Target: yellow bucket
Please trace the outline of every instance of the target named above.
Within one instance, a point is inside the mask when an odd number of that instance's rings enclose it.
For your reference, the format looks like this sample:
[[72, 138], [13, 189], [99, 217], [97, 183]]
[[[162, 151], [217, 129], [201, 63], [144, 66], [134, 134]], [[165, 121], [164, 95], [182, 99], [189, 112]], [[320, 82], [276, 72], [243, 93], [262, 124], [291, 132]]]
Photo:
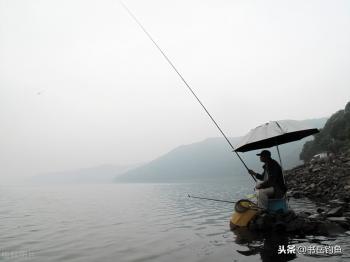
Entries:
[[246, 227], [251, 220], [255, 217], [258, 211], [256, 204], [248, 200], [240, 200], [236, 203], [235, 210], [236, 210], [232, 217], [230, 221], [233, 225], [242, 227]]

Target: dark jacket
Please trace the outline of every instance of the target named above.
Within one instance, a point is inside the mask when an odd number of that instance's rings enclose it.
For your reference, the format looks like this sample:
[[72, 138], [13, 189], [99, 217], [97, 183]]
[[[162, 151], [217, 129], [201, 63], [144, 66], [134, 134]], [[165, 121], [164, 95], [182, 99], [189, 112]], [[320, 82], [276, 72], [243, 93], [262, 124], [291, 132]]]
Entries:
[[274, 198], [282, 198], [286, 192], [287, 188], [284, 182], [282, 171], [282, 169], [278, 162], [273, 159], [270, 159], [263, 167], [264, 171], [263, 174], [258, 174], [257, 173], [256, 178], [260, 180], [264, 180], [266, 173], [268, 174], [268, 179], [262, 183], [260, 184], [260, 188], [264, 188], [273, 187], [274, 189]]

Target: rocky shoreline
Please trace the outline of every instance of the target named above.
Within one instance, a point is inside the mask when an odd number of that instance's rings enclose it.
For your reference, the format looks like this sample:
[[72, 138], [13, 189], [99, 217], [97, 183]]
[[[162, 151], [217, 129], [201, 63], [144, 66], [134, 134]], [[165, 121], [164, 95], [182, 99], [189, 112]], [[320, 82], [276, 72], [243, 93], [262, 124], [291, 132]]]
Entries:
[[350, 151], [337, 156], [330, 157], [316, 161], [312, 161], [285, 172], [285, 177], [287, 185], [289, 189], [288, 195], [295, 198], [306, 197], [317, 202], [340, 204], [348, 203], [350, 200]]
[[[285, 177], [288, 188], [287, 197], [300, 198], [306, 197], [317, 203], [318, 209], [296, 213], [291, 209], [285, 214], [261, 212], [251, 221], [248, 226], [249, 230], [261, 232], [272, 231], [281, 231], [293, 234], [304, 235], [335, 235], [350, 230], [350, 210], [349, 206], [350, 196], [350, 151], [339, 155], [312, 161], [285, 172]], [[235, 230], [235, 226], [231, 225], [231, 229]]]
[[349, 204], [350, 198], [350, 150], [342, 154], [329, 156], [322, 159], [313, 160], [295, 168], [285, 172], [285, 177], [288, 188], [287, 197], [299, 198], [306, 197], [315, 202], [319, 207], [314, 213], [308, 212], [304, 212], [289, 216], [294, 217], [286, 227], [287, 231], [302, 231], [306, 233], [325, 235], [350, 230], [350, 208]]
[[306, 218], [325, 222], [335, 223], [345, 230], [350, 230], [350, 208], [349, 204], [350, 198], [350, 150], [347, 152], [317, 160], [313, 160], [286, 172], [285, 177], [289, 190], [287, 195], [296, 198], [306, 197], [314, 201], [320, 206], [315, 214], [311, 214]]

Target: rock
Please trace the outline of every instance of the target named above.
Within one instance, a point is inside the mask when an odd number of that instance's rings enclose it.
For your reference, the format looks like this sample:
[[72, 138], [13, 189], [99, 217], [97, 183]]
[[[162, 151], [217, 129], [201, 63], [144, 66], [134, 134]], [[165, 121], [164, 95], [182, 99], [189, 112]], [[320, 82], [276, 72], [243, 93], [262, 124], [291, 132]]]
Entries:
[[330, 221], [323, 221], [318, 224], [314, 234], [319, 235], [332, 235], [342, 233], [344, 233], [344, 228], [337, 224]]
[[343, 228], [347, 230], [350, 229], [350, 224], [347, 218], [345, 217], [328, 217], [327, 219], [330, 221], [334, 222], [338, 224]]
[[298, 191], [294, 191], [296, 192], [293, 192], [292, 197], [296, 198], [297, 199], [302, 197], [303, 196], [302, 192]]
[[321, 208], [317, 208], [317, 210], [316, 210], [319, 214], [324, 212], [325, 210]]
[[306, 218], [310, 216], [311, 214], [311, 213], [304, 211], [300, 212], [298, 215], [299, 217]]
[[282, 221], [277, 221], [279, 222], [274, 223], [273, 227], [272, 227], [274, 231], [278, 232], [282, 232], [286, 231], [287, 225], [286, 223]]
[[303, 227], [303, 232], [307, 233], [308, 234], [314, 234], [316, 231], [317, 227], [317, 223], [309, 222], [310, 223], [305, 223]]
[[[282, 233], [303, 235], [307, 234], [316, 235], [328, 235], [333, 234], [342, 233], [346, 230], [350, 230], [350, 221], [345, 217], [327, 217], [327, 220], [323, 215], [317, 214], [312, 214], [312, 215], [308, 212], [304, 212], [296, 213], [290, 210], [286, 213], [282, 214], [272, 213], [268, 213], [262, 212], [252, 219], [248, 225], [248, 229], [252, 232], [258, 233], [275, 231], [274, 232]], [[238, 226], [230, 225], [231, 229], [237, 228]]]
[[342, 216], [343, 212], [343, 207], [341, 206], [334, 208], [328, 211], [326, 214], [327, 217], [338, 217]]
[[312, 219], [316, 219], [321, 217], [321, 215], [319, 214], [315, 214], [311, 215], [307, 218]]
[[349, 217], [350, 219], [350, 212], [344, 212], [343, 214], [345, 217]]
[[345, 202], [340, 200], [341, 199], [336, 199], [334, 200], [330, 200], [329, 203], [340, 205], [342, 205], [347, 204]]
[[282, 216], [282, 220], [287, 223], [288, 223], [297, 217], [297, 216], [293, 210], [288, 210], [287, 213], [283, 214]]
[[348, 222], [347, 218], [345, 217], [327, 217], [327, 220], [335, 222]]
[[286, 227], [286, 231], [289, 232], [304, 232], [305, 226], [309, 225], [308, 224], [308, 221], [304, 218], [297, 215], [297, 217], [288, 223]]
[[314, 172], [318, 172], [322, 170], [322, 168], [321, 167], [318, 167], [314, 168], [310, 171]]
[[262, 228], [264, 225], [264, 216], [262, 215], [260, 216], [256, 219], [255, 223], [258, 228]]

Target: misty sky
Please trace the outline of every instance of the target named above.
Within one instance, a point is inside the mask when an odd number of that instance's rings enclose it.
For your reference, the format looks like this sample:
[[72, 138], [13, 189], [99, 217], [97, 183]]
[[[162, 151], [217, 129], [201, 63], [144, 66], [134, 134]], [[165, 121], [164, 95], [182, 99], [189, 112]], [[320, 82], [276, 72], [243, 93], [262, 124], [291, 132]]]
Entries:
[[[159, 52], [117, 1], [64, 0], [0, 1], [0, 172], [3, 180], [49, 172], [106, 164], [122, 165], [149, 161], [182, 144], [192, 143], [210, 137], [221, 135]], [[350, 100], [350, 1], [283, 1], [173, 0], [127, 0], [126, 3], [172, 60], [228, 136], [241, 136], [255, 126], [271, 120], [315, 118], [329, 116]]]

